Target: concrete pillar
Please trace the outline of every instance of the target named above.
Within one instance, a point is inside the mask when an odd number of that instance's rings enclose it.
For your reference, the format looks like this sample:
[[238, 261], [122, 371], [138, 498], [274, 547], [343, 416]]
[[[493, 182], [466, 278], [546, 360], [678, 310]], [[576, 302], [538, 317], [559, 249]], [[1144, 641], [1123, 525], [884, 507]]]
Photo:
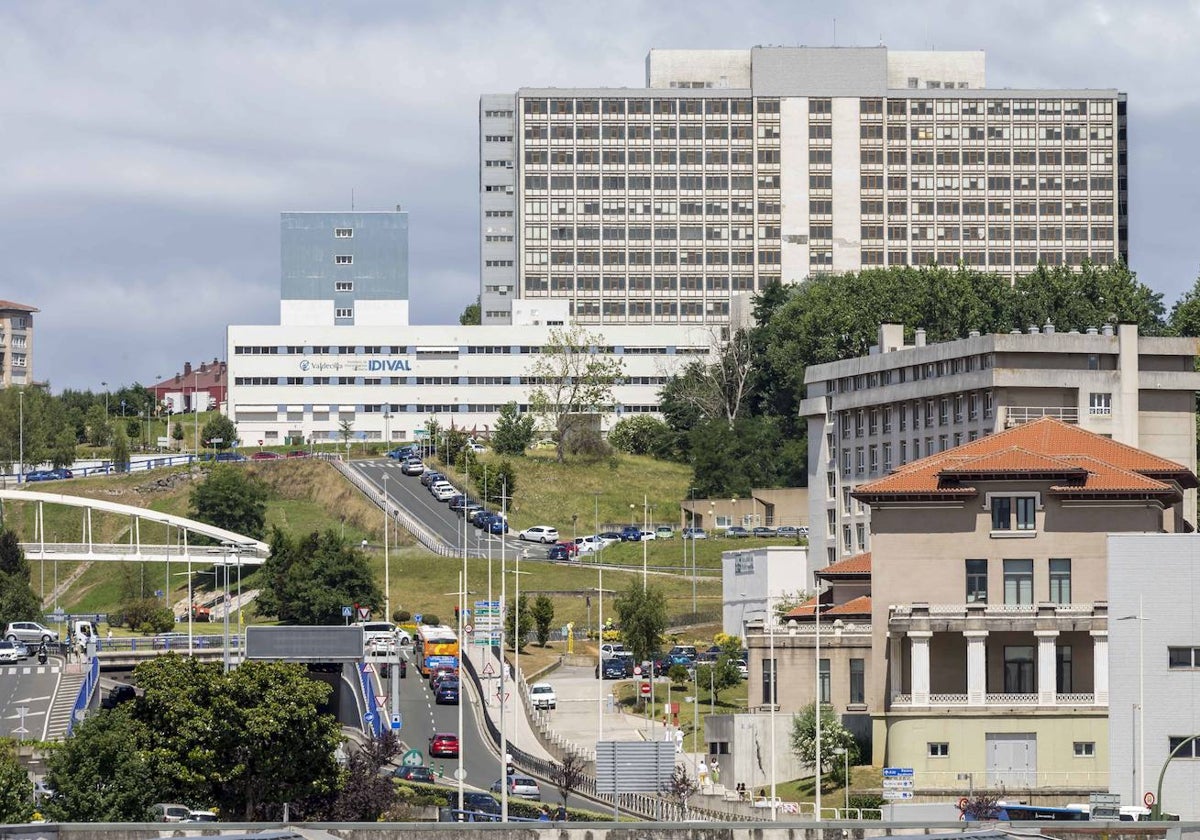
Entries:
[[932, 631], [910, 631], [908, 635], [912, 642], [911, 655], [911, 686], [912, 702], [914, 706], [928, 706], [930, 701], [930, 655], [929, 648]]
[[1107, 707], [1109, 703], [1109, 663], [1107, 630], [1098, 630], [1091, 633], [1093, 640], [1093, 659], [1094, 701], [1096, 706]]
[[1117, 327], [1119, 392], [1113, 395], [1113, 410], [1112, 437], [1119, 442], [1136, 447], [1140, 446], [1139, 409], [1139, 379], [1138, 326], [1134, 324], [1121, 324]]
[[967, 641], [967, 686], [968, 704], [974, 706], [983, 706], [986, 701], [986, 642], [988, 635], [988, 631], [963, 631]]
[[1057, 689], [1056, 668], [1056, 641], [1058, 634], [1058, 630], [1041, 630], [1034, 633], [1038, 640], [1037, 655], [1037, 673], [1038, 705], [1055, 705]]

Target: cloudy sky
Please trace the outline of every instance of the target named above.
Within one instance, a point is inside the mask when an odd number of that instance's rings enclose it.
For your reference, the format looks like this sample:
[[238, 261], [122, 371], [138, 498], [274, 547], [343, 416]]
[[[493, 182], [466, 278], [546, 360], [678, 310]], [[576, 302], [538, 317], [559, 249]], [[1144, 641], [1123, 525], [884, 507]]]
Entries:
[[57, 389], [151, 380], [176, 373], [185, 361], [223, 357], [226, 324], [278, 322], [279, 211], [349, 208], [386, 210], [399, 203], [410, 211], [412, 320], [416, 323], [452, 322], [477, 293], [477, 97], [484, 92], [510, 92], [521, 86], [641, 86], [649, 48], [742, 48], [764, 43], [828, 46], [837, 46], [885, 44], [894, 49], [984, 49], [991, 87], [1114, 87], [1129, 93], [1131, 265], [1172, 303], [1197, 277], [1200, 222], [1200, 86], [1200, 56], [1191, 40], [1200, 27], [1200, 2], [1182, 0], [1023, 2], [673, 2], [359, 2], [11, 2], [0, 3], [0, 245], [9, 256], [0, 274], [0, 297], [40, 307], [34, 373]]

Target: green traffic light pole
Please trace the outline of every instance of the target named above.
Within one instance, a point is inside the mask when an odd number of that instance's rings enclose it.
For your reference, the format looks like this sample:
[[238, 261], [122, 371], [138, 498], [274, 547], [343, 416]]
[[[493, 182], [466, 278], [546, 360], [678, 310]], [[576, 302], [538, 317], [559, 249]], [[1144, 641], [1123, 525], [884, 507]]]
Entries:
[[1151, 821], [1157, 821], [1161, 818], [1162, 808], [1161, 792], [1163, 781], [1168, 765], [1184, 747], [1200, 740], [1200, 732], [1185, 739], [1175, 747], [1164, 762], [1158, 778], [1155, 802], [1151, 810]]

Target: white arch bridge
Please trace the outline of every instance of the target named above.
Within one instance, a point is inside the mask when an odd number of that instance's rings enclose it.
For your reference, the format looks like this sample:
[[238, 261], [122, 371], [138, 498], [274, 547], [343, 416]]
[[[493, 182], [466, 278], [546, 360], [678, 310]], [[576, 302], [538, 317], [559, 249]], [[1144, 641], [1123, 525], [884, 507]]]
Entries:
[[[0, 505], [7, 501], [35, 504], [33, 537], [20, 543], [28, 560], [157, 562], [189, 561], [216, 565], [257, 566], [263, 564], [269, 553], [269, 544], [205, 523], [145, 508], [79, 496], [20, 490], [0, 490]], [[81, 540], [77, 542], [47, 541], [44, 511], [47, 505], [82, 508]], [[128, 541], [119, 543], [98, 543], [93, 540], [92, 516], [96, 512], [129, 517]], [[146, 543], [141, 540], [142, 523], [153, 523], [167, 538], [163, 543]], [[218, 545], [203, 541], [193, 545], [193, 534], [214, 540]], [[177, 538], [170, 540], [172, 527]]]

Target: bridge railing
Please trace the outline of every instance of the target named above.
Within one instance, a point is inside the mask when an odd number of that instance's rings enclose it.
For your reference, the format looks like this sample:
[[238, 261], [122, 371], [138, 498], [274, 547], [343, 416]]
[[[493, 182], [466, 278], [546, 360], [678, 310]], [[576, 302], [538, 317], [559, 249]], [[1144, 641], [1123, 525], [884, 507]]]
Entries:
[[68, 737], [73, 733], [73, 729], [77, 720], [81, 720], [89, 706], [99, 678], [99, 660], [92, 658], [89, 667], [74, 704], [68, 726], [67, 733]]

